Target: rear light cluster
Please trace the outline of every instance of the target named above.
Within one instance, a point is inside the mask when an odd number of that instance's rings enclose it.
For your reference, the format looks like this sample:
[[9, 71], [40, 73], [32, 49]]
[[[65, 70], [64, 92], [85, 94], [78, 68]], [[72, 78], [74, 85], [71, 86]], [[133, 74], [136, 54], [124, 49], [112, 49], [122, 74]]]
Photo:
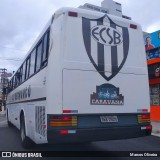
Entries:
[[69, 11], [68, 14], [68, 16], [74, 17], [78, 17], [78, 13], [77, 12], [73, 12]]
[[141, 131], [142, 130], [152, 131], [152, 125], [148, 125], [150, 126], [145, 126], [141, 127]]
[[146, 126], [147, 131], [148, 130], [152, 130], [152, 126], [150, 125], [151, 126]]
[[130, 24], [130, 28], [135, 29], [137, 29], [137, 25], [133, 24]]
[[63, 114], [77, 114], [78, 112], [78, 110], [63, 110]]
[[150, 115], [149, 114], [146, 114], [142, 115], [138, 115], [138, 123], [150, 123]]
[[50, 119], [50, 126], [53, 127], [58, 127], [69, 126], [67, 127], [72, 126], [77, 126], [77, 116], [51, 116]]

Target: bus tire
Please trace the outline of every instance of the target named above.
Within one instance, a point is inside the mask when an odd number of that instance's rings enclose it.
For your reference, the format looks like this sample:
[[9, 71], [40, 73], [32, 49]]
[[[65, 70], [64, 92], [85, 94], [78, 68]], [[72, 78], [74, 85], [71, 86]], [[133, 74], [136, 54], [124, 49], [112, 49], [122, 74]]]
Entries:
[[20, 128], [21, 143], [23, 148], [28, 149], [32, 148], [33, 146], [33, 141], [31, 141], [29, 137], [26, 136], [25, 122], [24, 115], [21, 115]]
[[13, 125], [10, 121], [6, 121], [8, 122], [8, 127], [13, 127]]

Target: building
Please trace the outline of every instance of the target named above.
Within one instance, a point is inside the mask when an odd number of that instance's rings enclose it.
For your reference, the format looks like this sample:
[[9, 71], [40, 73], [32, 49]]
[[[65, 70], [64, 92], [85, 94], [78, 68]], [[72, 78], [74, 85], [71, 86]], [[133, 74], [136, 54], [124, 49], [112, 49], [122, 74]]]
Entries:
[[0, 111], [1, 111], [5, 110], [6, 98], [6, 90], [8, 82], [8, 77], [12, 76], [11, 75], [10, 73], [7, 73], [7, 69], [3, 68], [0, 68]]
[[145, 34], [144, 37], [146, 53], [148, 68], [149, 76], [150, 94], [151, 112], [151, 120], [154, 122], [160, 122], [160, 30], [155, 32], [154, 32], [150, 34]]

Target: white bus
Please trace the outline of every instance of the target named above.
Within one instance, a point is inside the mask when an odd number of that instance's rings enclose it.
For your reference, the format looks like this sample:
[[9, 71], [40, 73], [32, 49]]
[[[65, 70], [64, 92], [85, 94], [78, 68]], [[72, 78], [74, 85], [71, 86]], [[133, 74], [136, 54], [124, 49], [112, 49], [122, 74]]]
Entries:
[[152, 128], [150, 124], [150, 111], [149, 94], [148, 77], [145, 53], [142, 31], [141, 26], [130, 20], [115, 16], [99, 12], [76, 8], [62, 8], [56, 12], [45, 29], [41, 34], [30, 50], [22, 64], [12, 77], [9, 83], [7, 101], [7, 117], [9, 126], [13, 125], [20, 129], [21, 140], [23, 148], [29, 148], [33, 142], [37, 144], [48, 143], [106, 141], [104, 140], [123, 139], [150, 135]]

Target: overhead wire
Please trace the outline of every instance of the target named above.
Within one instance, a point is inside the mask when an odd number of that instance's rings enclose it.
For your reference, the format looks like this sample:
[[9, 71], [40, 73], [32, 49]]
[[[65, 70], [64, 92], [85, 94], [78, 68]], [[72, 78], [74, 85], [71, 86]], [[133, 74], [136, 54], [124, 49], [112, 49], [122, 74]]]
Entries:
[[[28, 51], [20, 49], [8, 47], [6, 46], [0, 45], [1, 48], [6, 48], [7, 49], [19, 51], [19, 52], [23, 52], [23, 53]], [[0, 57], [0, 60], [4, 60], [15, 61], [22, 61], [22, 59], [16, 58], [8, 58]]]
[[1, 48], [6, 48], [7, 49], [14, 50], [22, 52], [26, 52], [28, 51], [20, 49], [8, 47], [6, 46], [0, 45]]
[[0, 60], [4, 60], [17, 61], [22, 61], [22, 59], [12, 58], [4, 58], [0, 57]]

